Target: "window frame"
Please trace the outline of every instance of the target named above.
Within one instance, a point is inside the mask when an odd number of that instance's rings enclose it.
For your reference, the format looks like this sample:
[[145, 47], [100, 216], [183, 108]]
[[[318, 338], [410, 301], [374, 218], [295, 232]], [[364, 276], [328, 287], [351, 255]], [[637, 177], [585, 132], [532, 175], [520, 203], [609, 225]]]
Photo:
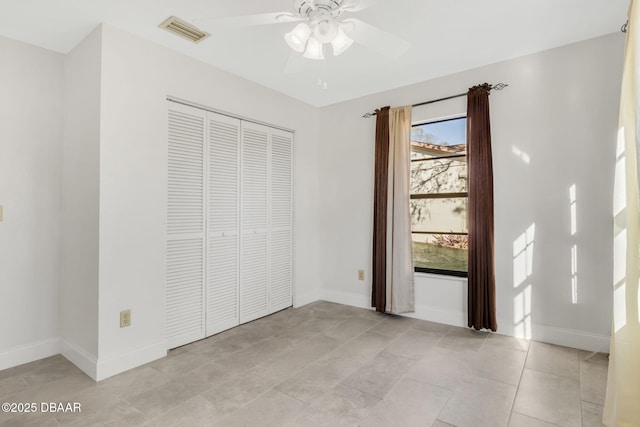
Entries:
[[[444, 276], [452, 276], [458, 278], [468, 278], [468, 264], [467, 271], [462, 271], [441, 269], [422, 267], [418, 267], [414, 265], [414, 273], [423, 273]], [[431, 194], [425, 193], [410, 194], [410, 200], [419, 200], [417, 199], [431, 200], [443, 198], [466, 198], [468, 202], [468, 180], [467, 183], [467, 191], [460, 193], [435, 193]], [[411, 128], [432, 124], [441, 123], [456, 120], [465, 119], [465, 124], [467, 118], [466, 114], [442, 119], [430, 120], [412, 123]], [[464, 235], [468, 236], [468, 232], [415, 232], [411, 228], [411, 234], [448, 235]], [[430, 161], [448, 158], [467, 157], [467, 151], [465, 148], [465, 155], [460, 155], [442, 156], [425, 159], [411, 159], [411, 163], [423, 161]], [[468, 167], [468, 162], [466, 162]]]

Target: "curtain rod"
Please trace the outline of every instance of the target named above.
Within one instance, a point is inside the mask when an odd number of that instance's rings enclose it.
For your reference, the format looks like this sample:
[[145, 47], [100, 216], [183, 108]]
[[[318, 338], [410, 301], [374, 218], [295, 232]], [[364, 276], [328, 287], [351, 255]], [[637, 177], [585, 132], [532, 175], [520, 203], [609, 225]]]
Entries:
[[[430, 104], [439, 102], [456, 98], [466, 96], [468, 93], [461, 93], [463, 94], [458, 94], [437, 99], [427, 101], [411, 105], [412, 107], [416, 107]], [[504, 83], [503, 83], [499, 83], [495, 85], [491, 85], [489, 90], [502, 90], [509, 85]], [[371, 113], [367, 112], [361, 117], [365, 118], [369, 118], [375, 116], [376, 114], [375, 112]]]

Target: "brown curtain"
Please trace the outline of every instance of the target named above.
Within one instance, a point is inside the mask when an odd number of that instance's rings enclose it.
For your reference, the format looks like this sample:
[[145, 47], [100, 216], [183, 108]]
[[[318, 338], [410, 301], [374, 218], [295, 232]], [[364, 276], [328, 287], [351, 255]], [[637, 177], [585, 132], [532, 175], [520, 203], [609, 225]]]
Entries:
[[486, 83], [469, 89], [467, 111], [468, 194], [469, 228], [468, 277], [468, 326], [477, 329], [489, 329], [495, 332], [497, 328], [495, 302], [494, 239], [494, 213], [493, 180], [489, 101], [490, 85]]
[[376, 311], [384, 313], [386, 305], [386, 289], [387, 241], [388, 175], [389, 147], [389, 106], [376, 110], [375, 162], [374, 193], [373, 245], [372, 270], [372, 300], [371, 305], [376, 308]]

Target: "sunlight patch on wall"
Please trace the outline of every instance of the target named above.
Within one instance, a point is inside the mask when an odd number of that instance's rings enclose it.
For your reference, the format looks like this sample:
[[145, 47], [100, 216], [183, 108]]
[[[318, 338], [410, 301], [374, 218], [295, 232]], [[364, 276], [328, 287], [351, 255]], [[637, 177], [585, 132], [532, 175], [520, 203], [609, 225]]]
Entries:
[[527, 285], [525, 289], [514, 298], [514, 315], [515, 335], [517, 338], [532, 339], [531, 322], [531, 285]]
[[513, 271], [514, 289], [521, 288], [520, 292], [514, 297], [514, 328], [515, 336], [519, 338], [532, 339], [532, 321], [531, 317], [532, 297], [532, 287], [530, 283], [524, 284], [533, 275], [534, 250], [535, 228], [535, 223], [532, 223], [526, 230], [513, 241]]
[[571, 271], [572, 275], [571, 279], [572, 287], [572, 303], [577, 305], [578, 301], [578, 288], [577, 265], [577, 245], [573, 244], [571, 252]]
[[531, 224], [526, 231], [516, 238], [513, 244], [513, 255], [514, 259], [513, 264], [513, 278], [514, 288], [516, 288], [522, 284], [526, 279], [532, 275], [533, 269], [533, 255], [535, 231], [535, 224]]
[[574, 183], [569, 190], [570, 200], [571, 222], [571, 236], [575, 235], [577, 231], [577, 214], [576, 191], [576, 186]]
[[[572, 304], [578, 304], [578, 278], [577, 274], [578, 270], [577, 264], [578, 252], [577, 244], [573, 244], [571, 248], [571, 270]], [[569, 189], [571, 233], [573, 237], [577, 232], [577, 196], [576, 185], [572, 184]]]
[[522, 160], [525, 164], [529, 165], [531, 160], [529, 155], [518, 148], [514, 146], [512, 146], [512, 151], [514, 155]]

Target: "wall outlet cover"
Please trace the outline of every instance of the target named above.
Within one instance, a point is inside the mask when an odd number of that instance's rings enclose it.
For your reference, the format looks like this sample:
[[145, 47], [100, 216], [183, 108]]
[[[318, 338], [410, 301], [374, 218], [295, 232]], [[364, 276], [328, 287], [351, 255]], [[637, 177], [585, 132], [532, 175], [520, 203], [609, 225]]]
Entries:
[[131, 311], [132, 310], [128, 309], [120, 312], [120, 328], [122, 328], [131, 326]]

